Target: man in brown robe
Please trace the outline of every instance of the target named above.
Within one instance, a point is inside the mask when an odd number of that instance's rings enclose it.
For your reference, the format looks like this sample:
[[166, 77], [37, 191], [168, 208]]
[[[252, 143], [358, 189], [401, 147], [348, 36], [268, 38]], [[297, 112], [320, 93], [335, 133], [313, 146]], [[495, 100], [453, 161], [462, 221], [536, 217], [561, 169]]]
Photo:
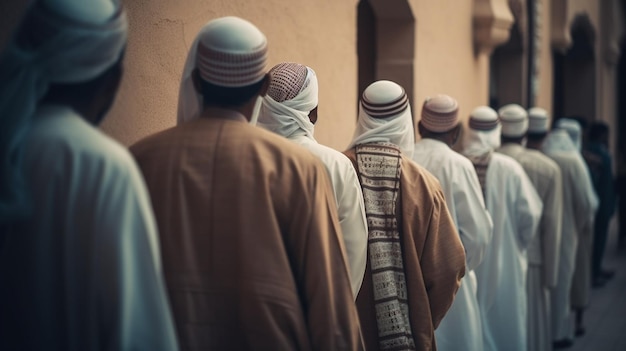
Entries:
[[391, 81], [376, 81], [364, 91], [360, 106], [359, 119], [352, 143], [345, 153], [355, 166], [363, 191], [369, 230], [368, 259], [364, 281], [357, 299], [357, 306], [367, 350], [436, 350], [434, 331], [451, 305], [465, 271], [465, 257], [464, 250], [447, 207], [441, 187], [435, 177], [411, 160], [414, 142], [413, 127], [408, 99], [403, 88]]
[[314, 155], [279, 136], [249, 124], [257, 110], [254, 104], [267, 89], [266, 60], [266, 38], [254, 25], [237, 17], [225, 17], [208, 22], [201, 30], [189, 54], [181, 85], [179, 104], [179, 125], [147, 138], [131, 147], [149, 188], [160, 234], [165, 277], [182, 350], [362, 350], [357, 311], [354, 304], [339, 228], [334, 198], [325, 168]]

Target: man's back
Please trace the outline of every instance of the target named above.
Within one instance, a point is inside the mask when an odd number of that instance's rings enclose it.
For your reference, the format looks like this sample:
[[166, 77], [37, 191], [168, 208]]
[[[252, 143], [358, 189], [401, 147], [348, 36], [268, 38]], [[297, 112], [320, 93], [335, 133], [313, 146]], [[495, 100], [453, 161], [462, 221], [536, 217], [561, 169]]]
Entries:
[[526, 251], [535, 233], [542, 209], [542, 204], [521, 166], [510, 157], [494, 152], [487, 168], [486, 180], [485, 201], [494, 224], [492, 240], [482, 262], [476, 269], [478, 284], [478, 299], [482, 314], [485, 339], [485, 350], [501, 349], [505, 344], [514, 342], [516, 349], [525, 349], [526, 341], [526, 280], [527, 258]]
[[483, 351], [481, 320], [476, 295], [476, 277], [473, 270], [482, 260], [483, 256], [491, 237], [492, 225], [491, 219], [485, 207], [480, 185], [473, 166], [469, 159], [453, 151], [449, 146], [442, 142], [431, 138], [424, 138], [415, 145], [413, 160], [433, 174], [439, 181], [445, 196], [447, 205], [465, 249], [467, 271], [453, 304], [436, 331], [437, 347], [441, 350], [455, 350], [462, 348], [469, 350]]
[[151, 194], [160, 232], [166, 281], [182, 346], [188, 349], [212, 348], [221, 349], [356, 349], [359, 342], [358, 322], [342, 251], [333, 197], [325, 170], [316, 158], [308, 152], [277, 136], [239, 121], [214, 118], [201, 118], [160, 133], [136, 144], [132, 149], [144, 174]]
[[306, 136], [302, 135], [288, 138], [292, 141], [310, 151], [322, 161], [329, 175], [337, 204], [338, 216], [349, 265], [352, 289], [355, 299], [362, 284], [367, 257], [367, 236], [368, 228], [366, 220], [362, 193], [357, 176], [350, 160], [342, 153], [319, 143]]
[[21, 349], [80, 350], [148, 348], [154, 350], [176, 350], [176, 339], [162, 284], [156, 229], [145, 186], [132, 159], [126, 150], [88, 124], [68, 107], [47, 106], [40, 109], [25, 142], [24, 168], [27, 185], [33, 200], [31, 218], [16, 226], [14, 232], [8, 236], [0, 256], [0, 349]]
[[[410, 323], [417, 350], [429, 350], [435, 347], [434, 332], [451, 305], [465, 270], [465, 255], [453, 222], [446, 207], [443, 193], [436, 179], [426, 170], [409, 159], [401, 155], [400, 191], [396, 213], [402, 249], [402, 258], [407, 286]], [[370, 261], [357, 302], [367, 349], [377, 350], [379, 344], [375, 308], [373, 274]], [[344, 152], [357, 168], [357, 157], [355, 148]]]

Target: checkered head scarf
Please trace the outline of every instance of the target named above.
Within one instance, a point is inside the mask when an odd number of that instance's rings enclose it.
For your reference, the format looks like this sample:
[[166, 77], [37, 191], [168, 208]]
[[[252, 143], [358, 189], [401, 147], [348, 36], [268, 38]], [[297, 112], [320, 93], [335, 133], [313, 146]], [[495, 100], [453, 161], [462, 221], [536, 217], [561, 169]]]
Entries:
[[297, 135], [305, 135], [313, 140], [314, 126], [307, 115], [318, 105], [318, 82], [314, 70], [301, 64], [286, 62], [274, 66], [270, 71], [271, 78], [267, 94], [263, 99], [263, 104], [257, 125], [288, 138]]

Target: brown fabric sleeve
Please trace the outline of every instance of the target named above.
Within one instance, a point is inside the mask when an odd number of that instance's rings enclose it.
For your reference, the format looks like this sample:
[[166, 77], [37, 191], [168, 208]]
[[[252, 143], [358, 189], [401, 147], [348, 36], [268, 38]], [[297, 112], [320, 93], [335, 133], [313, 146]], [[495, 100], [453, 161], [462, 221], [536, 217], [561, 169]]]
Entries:
[[421, 260], [420, 259], [426, 289], [429, 299], [433, 326], [436, 328], [450, 307], [460, 285], [460, 281], [465, 273], [465, 253], [453, 222], [446, 205], [443, 194], [439, 188], [434, 194], [432, 211], [430, 215]]
[[295, 189], [292, 189], [289, 204], [291, 220], [287, 230], [287, 243], [293, 247], [289, 250], [294, 253], [292, 257], [294, 274], [299, 288], [307, 321], [312, 350], [362, 350], [363, 346], [360, 334], [359, 321], [351, 290], [343, 245], [340, 239], [340, 229], [334, 197], [325, 169], [320, 164], [302, 184], [294, 184]]

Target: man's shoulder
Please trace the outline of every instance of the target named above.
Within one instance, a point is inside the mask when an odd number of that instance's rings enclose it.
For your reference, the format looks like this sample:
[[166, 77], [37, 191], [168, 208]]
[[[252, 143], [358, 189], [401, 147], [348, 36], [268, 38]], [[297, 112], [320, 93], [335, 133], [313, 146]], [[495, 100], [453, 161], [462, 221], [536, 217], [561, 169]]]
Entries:
[[504, 174], [509, 174], [516, 173], [525, 172], [520, 162], [511, 156], [496, 152], [494, 152], [491, 159], [489, 167], [495, 170], [499, 173]]
[[117, 141], [91, 125], [75, 114], [66, 114], [66, 115], [39, 121], [35, 125], [30, 136], [28, 142], [33, 147], [31, 151], [39, 153], [51, 153], [60, 158], [73, 158], [82, 165], [93, 163], [105, 163], [109, 166], [123, 168], [133, 161], [127, 149]]
[[433, 191], [443, 192], [439, 180], [429, 171], [424, 167], [420, 165], [411, 159], [404, 156], [402, 156], [402, 177], [406, 177], [407, 182], [404, 182], [403, 186], [411, 185], [412, 186], [419, 187]]

